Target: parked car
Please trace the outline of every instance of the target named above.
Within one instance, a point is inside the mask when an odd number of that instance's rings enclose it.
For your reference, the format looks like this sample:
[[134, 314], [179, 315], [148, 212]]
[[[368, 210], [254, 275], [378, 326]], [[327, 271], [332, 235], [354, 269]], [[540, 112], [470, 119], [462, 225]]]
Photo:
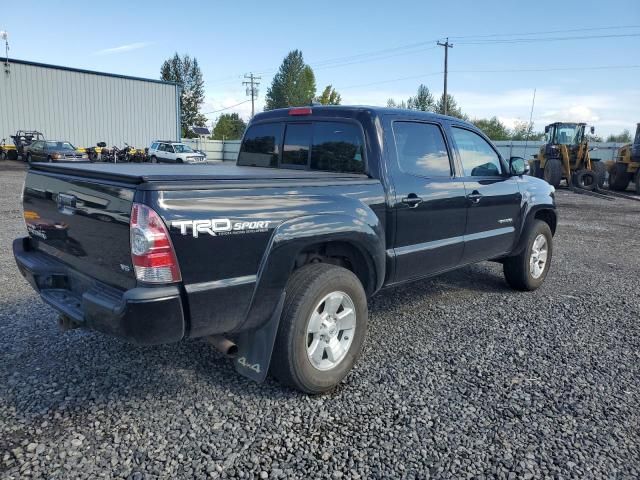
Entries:
[[148, 152], [148, 158], [151, 163], [206, 163], [206, 156], [199, 152], [195, 151], [189, 146], [183, 143], [178, 142], [162, 141], [159, 140], [152, 143]]
[[[227, 354], [234, 354], [237, 372], [261, 382], [269, 370], [282, 382], [309, 393], [325, 392], [342, 380], [356, 363], [367, 332], [367, 299], [381, 290], [485, 260], [502, 263], [506, 282], [517, 291], [538, 289], [549, 271], [557, 222], [553, 187], [543, 180], [528, 175], [524, 158], [503, 159], [491, 141], [476, 127], [459, 119], [422, 112], [365, 107], [313, 107], [267, 111], [254, 116], [242, 140], [237, 164], [191, 169], [162, 166], [152, 170], [141, 164], [109, 164], [36, 166], [27, 173], [24, 197], [25, 209], [66, 223], [85, 255], [80, 256], [67, 246], [50, 243], [26, 217], [30, 235], [13, 241], [13, 251], [20, 271], [45, 300], [61, 313], [63, 324], [90, 328], [145, 344], [159, 344], [203, 336]], [[79, 187], [94, 204], [129, 217], [128, 225], [75, 214]], [[30, 193], [46, 190], [47, 196]]]
[[27, 147], [25, 147], [26, 155], [26, 159], [28, 163], [39, 162], [80, 162], [89, 161], [88, 154], [77, 149], [71, 143], [66, 141], [44, 140], [36, 140]]

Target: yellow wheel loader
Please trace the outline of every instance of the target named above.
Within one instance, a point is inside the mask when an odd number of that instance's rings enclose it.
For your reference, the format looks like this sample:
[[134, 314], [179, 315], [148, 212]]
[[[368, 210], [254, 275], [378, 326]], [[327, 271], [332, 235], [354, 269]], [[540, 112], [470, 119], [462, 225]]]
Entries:
[[632, 180], [636, 193], [640, 194], [640, 123], [638, 123], [633, 143], [622, 146], [618, 151], [615, 161], [609, 167], [609, 189], [619, 191], [625, 191]]
[[[595, 190], [604, 186], [606, 178], [606, 166], [598, 159], [592, 159], [589, 152], [594, 149], [589, 147], [588, 139], [585, 133], [586, 123], [574, 123], [556, 122], [545, 127], [545, 135], [546, 143], [540, 147], [539, 153], [534, 156], [532, 172], [534, 176], [545, 179], [548, 183], [557, 188], [563, 179], [567, 181], [567, 185], [587, 190]], [[590, 127], [591, 133], [594, 134], [594, 128]]]

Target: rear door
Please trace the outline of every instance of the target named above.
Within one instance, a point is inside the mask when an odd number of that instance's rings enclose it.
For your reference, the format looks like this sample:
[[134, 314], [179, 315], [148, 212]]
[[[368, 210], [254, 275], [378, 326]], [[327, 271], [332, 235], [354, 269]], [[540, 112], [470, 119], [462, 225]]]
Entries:
[[466, 202], [464, 182], [455, 175], [452, 154], [440, 123], [417, 120], [394, 121], [386, 118], [386, 144], [395, 147], [388, 149], [388, 162], [395, 192], [394, 210], [396, 219], [395, 237], [393, 247], [396, 269], [393, 281], [398, 282], [426, 276], [455, 267], [459, 264], [463, 254], [466, 217]]
[[516, 237], [516, 227], [520, 222], [522, 196], [518, 187], [517, 177], [513, 177], [507, 172], [508, 167], [492, 144], [478, 133], [461, 126], [451, 126], [451, 132], [464, 174], [463, 178], [467, 193], [467, 214], [463, 263], [469, 263], [494, 258], [511, 251]]

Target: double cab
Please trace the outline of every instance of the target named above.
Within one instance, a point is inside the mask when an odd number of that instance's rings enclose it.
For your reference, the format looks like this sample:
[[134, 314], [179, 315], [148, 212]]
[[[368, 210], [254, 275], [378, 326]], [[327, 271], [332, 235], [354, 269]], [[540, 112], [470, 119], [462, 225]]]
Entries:
[[382, 289], [425, 278], [488, 259], [502, 264], [506, 283], [518, 291], [538, 289], [549, 271], [557, 221], [553, 186], [529, 175], [523, 158], [503, 158], [491, 141], [472, 124], [450, 117], [416, 111], [354, 106], [312, 106], [277, 110], [256, 114], [245, 131], [236, 165], [191, 166], [123, 164], [35, 164], [27, 174], [23, 198], [27, 236], [14, 240], [13, 249], [20, 272], [47, 303], [59, 311], [62, 326], [93, 329], [141, 344], [159, 344], [203, 337], [233, 357], [237, 372], [261, 382], [270, 371], [280, 382], [308, 393], [321, 393], [337, 385], [355, 365], [367, 333], [367, 300]]

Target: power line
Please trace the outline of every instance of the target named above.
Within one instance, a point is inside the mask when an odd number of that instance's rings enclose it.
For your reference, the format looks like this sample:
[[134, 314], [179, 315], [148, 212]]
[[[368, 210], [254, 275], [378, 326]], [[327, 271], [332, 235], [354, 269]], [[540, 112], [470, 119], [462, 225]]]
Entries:
[[460, 45], [493, 45], [498, 44], [502, 45], [506, 44], [525, 43], [543, 42], [552, 41], [582, 40], [595, 39], [612, 38], [635, 37], [640, 36], [640, 33], [630, 33], [628, 34], [612, 34], [604, 35], [582, 36], [549, 37], [531, 38], [498, 39], [475, 40], [469, 41], [462, 41], [456, 42]]
[[[569, 71], [600, 70], [607, 70], [630, 69], [640, 68], [640, 65], [615, 65], [613, 66], [600, 66], [578, 67], [556, 67], [558, 68], [539, 67], [511, 69], [496, 69], [474, 70], [454, 70], [450, 73], [515, 73], [538, 72]], [[339, 87], [339, 90], [344, 90], [397, 82], [407, 80], [422, 78], [430, 76], [440, 75], [444, 73], [443, 71], [437, 71], [435, 72], [430, 72], [409, 76], [401, 77], [373, 82]]]
[[227, 110], [233, 108], [251, 101], [252, 100], [247, 100], [243, 101], [234, 105], [229, 106], [218, 110], [208, 112], [204, 112], [203, 115], [208, 115], [213, 114]]
[[449, 36], [450, 38], [458, 40], [459, 39], [487, 38], [494, 37], [500, 37], [522, 35], [520, 36], [537, 35], [541, 35], [559, 33], [571, 33], [587, 31], [617, 30], [634, 29], [640, 28], [640, 25], [628, 25], [624, 26], [591, 27], [589, 27], [574, 29], [568, 29], [544, 31], [527, 32], [497, 33], [482, 35]]
[[[559, 33], [569, 33], [595, 31], [635, 29], [640, 28], [640, 25], [626, 25], [620, 26], [588, 27], [573, 29], [527, 32], [497, 33], [478, 35], [448, 36], [457, 43], [469, 45], [499, 43], [497, 44], [549, 41], [558, 41], [576, 39], [605, 38], [615, 38], [629, 36], [639, 36], [639, 34], [621, 34], [569, 37], [543, 37], [527, 39], [517, 38], [497, 38], [502, 37], [545, 35]], [[434, 39], [351, 55], [332, 58], [323, 60], [310, 64], [314, 69], [335, 68], [384, 59], [413, 53], [417, 53], [431, 49], [419, 49], [414, 52], [409, 51], [439, 41], [439, 38]], [[237, 75], [225, 77], [209, 82], [217, 84], [229, 84], [242, 75]], [[268, 76], [278, 70], [266, 69], [257, 73]], [[467, 41], [458, 41], [462, 39]]]

